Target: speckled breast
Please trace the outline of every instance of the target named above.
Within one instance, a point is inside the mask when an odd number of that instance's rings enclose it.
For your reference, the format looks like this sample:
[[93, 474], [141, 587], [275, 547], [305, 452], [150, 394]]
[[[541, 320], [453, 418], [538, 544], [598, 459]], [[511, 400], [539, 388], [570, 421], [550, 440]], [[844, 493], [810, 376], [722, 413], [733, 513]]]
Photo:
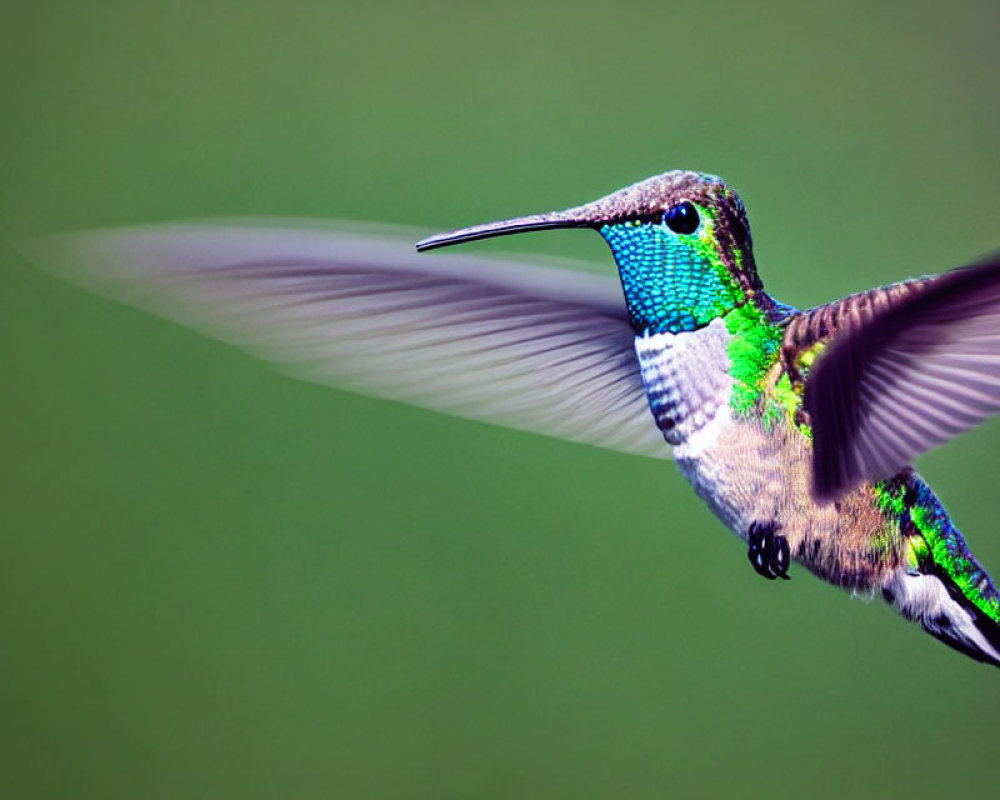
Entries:
[[635, 346], [642, 377], [652, 415], [667, 442], [672, 445], [675, 462], [698, 494], [724, 523], [739, 535], [743, 536], [753, 481], [747, 481], [747, 453], [731, 452], [741, 424], [734, 419], [730, 405], [733, 383], [729, 370], [730, 362], [727, 346], [732, 337], [721, 318], [698, 330], [674, 334], [656, 334], [637, 338]]
[[733, 382], [729, 372], [728, 342], [731, 338], [723, 319], [719, 318], [702, 328], [691, 332], [654, 334], [636, 338], [635, 345], [642, 378], [653, 417], [667, 442], [675, 447], [682, 446], [694, 436], [715, 422], [721, 408], [728, 408]]

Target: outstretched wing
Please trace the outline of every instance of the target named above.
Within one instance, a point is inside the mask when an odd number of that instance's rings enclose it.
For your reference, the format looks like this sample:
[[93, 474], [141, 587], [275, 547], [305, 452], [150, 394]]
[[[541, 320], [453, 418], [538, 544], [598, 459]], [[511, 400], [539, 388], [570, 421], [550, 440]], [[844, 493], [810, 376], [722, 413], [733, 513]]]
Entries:
[[635, 359], [633, 337], [616, 280], [574, 271], [536, 266], [510, 260], [416, 254], [411, 239], [386, 236], [385, 230], [307, 226], [287, 220], [251, 225], [234, 222], [162, 225], [60, 235], [27, 244], [23, 249], [37, 263], [95, 291], [154, 312], [251, 351], [305, 379], [470, 418], [636, 454], [668, 458], [668, 449], [651, 420]]
[[805, 314], [786, 331], [786, 345], [812, 331], [816, 342], [829, 337], [829, 344], [816, 362], [805, 384], [804, 405], [812, 423], [814, 493], [819, 500], [833, 500], [861, 481], [888, 478], [921, 454], [982, 422], [1000, 409], [1000, 255], [989, 261], [932, 278], [908, 282], [854, 296]]

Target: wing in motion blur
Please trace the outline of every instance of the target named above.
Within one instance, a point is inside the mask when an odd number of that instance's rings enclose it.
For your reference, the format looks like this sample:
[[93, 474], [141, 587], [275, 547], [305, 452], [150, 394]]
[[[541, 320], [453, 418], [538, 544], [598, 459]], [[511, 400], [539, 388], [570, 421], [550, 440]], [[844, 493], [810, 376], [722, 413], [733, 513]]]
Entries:
[[667, 458], [670, 453], [650, 417], [634, 355], [633, 334], [627, 320], [617, 280], [570, 270], [530, 265], [519, 261], [447, 255], [430, 258], [416, 254], [412, 242], [371, 229], [308, 226], [298, 222], [277, 220], [243, 224], [233, 221], [161, 225], [59, 235], [31, 242], [22, 248], [28, 257], [53, 272], [93, 290], [156, 313], [253, 352], [304, 379], [474, 419], [631, 453]]

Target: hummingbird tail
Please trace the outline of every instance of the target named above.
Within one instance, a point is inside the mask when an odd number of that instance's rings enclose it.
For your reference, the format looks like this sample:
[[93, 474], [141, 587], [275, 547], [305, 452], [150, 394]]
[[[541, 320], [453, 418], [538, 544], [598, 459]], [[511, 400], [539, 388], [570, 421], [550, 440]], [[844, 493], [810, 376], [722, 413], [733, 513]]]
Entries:
[[[969, 597], [968, 587], [962, 587], [946, 572], [933, 562], [917, 571], [898, 568], [882, 587], [883, 597], [905, 617], [920, 624], [922, 628], [943, 643], [978, 661], [1000, 667], [1000, 623], [996, 618], [997, 611], [995, 603], [985, 604]], [[985, 571], [981, 573], [989, 589], [994, 589]]]

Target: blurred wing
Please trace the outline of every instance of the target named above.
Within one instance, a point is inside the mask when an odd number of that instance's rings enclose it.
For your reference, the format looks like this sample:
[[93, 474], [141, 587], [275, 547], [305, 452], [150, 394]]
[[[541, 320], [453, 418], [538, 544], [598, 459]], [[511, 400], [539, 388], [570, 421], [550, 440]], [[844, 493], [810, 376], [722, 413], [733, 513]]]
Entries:
[[667, 458], [668, 450], [650, 417], [634, 353], [634, 339], [616, 280], [564, 269], [545, 268], [509, 260], [416, 254], [412, 242], [386, 236], [384, 230], [319, 228], [272, 221], [250, 226], [234, 223], [174, 224], [59, 235], [31, 243], [22, 249], [44, 267], [98, 292], [154, 312], [251, 351], [308, 380], [474, 419], [636, 454]]
[[814, 449], [814, 493], [818, 499], [833, 500], [861, 481], [889, 478], [916, 457], [980, 423], [1000, 409], [1000, 256], [990, 261], [933, 278], [876, 291], [901, 299], [878, 308], [858, 303], [858, 298], [848, 298], [840, 304], [854, 303], [853, 324], [845, 324], [834, 336], [827, 351], [817, 361], [806, 383], [804, 405], [811, 418]]

